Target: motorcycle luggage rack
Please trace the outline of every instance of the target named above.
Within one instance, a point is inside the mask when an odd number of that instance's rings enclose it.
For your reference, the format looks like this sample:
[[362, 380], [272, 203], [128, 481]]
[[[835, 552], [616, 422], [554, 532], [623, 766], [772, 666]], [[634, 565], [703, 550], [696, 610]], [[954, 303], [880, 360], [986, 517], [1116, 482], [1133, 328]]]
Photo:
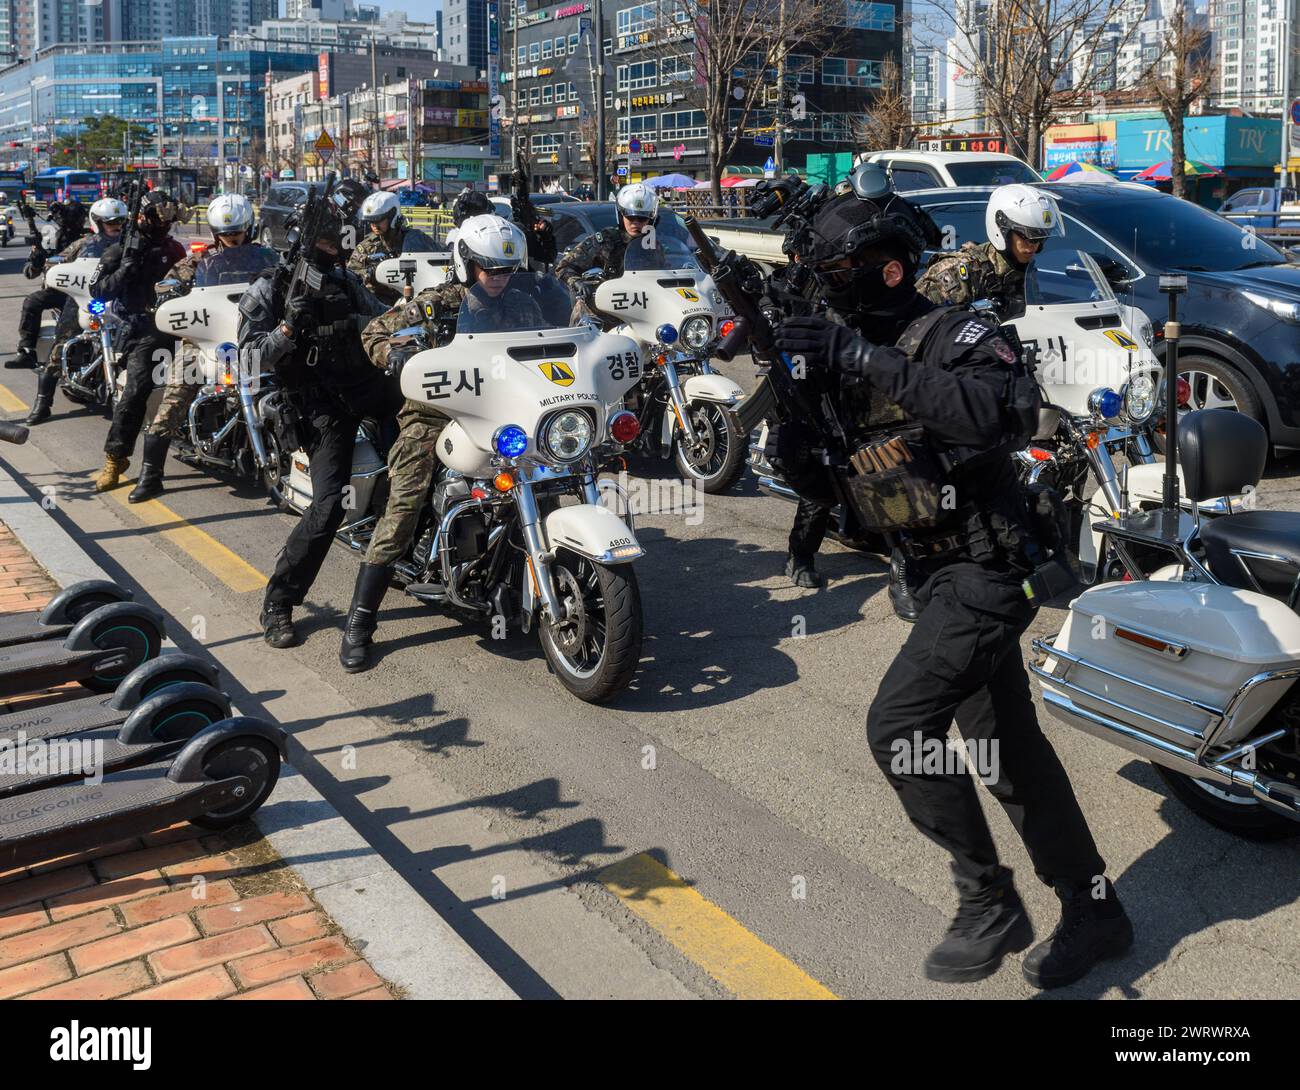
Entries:
[[[1112, 708], [1119, 712], [1139, 718], [1199, 742], [1194, 756], [1198, 762], [1202, 761], [1247, 695], [1261, 684], [1300, 677], [1300, 666], [1261, 671], [1246, 680], [1222, 708], [1119, 673], [1054, 646], [1058, 633], [1033, 639], [1032, 647], [1039, 657], [1030, 659], [1028, 664], [1032, 673], [1044, 682]], [[1074, 667], [1081, 667], [1153, 695], [1202, 712], [1210, 718], [1203, 732], [1165, 719], [1089, 689], [1068, 678]], [[1049, 657], [1065, 663], [1065, 668], [1058, 675], [1044, 665]], [[1103, 719], [1113, 728], [1134, 732], [1134, 727], [1090, 713], [1093, 717]]]
[[1151, 511], [1130, 512], [1091, 524], [1093, 529], [1107, 536], [1129, 575], [1134, 581], [1144, 581], [1147, 577], [1126, 546], [1137, 545], [1158, 549], [1171, 554], [1176, 561], [1193, 569], [1198, 577], [1212, 583], [1219, 583], [1192, 552], [1191, 543], [1200, 531], [1198, 515], [1180, 509], [1174, 519], [1171, 512], [1159, 508]]

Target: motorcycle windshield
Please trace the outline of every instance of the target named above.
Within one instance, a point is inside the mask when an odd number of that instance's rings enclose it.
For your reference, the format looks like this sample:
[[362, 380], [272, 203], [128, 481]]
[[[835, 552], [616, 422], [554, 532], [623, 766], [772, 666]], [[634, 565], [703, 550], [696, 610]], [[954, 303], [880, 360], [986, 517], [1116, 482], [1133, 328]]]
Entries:
[[457, 335], [539, 331], [569, 327], [574, 305], [573, 293], [560, 281], [550, 274], [536, 274], [522, 270], [513, 274], [491, 277], [479, 276], [479, 282], [469, 289], [462, 302], [457, 319]]
[[1116, 298], [1095, 260], [1089, 254], [1075, 250], [1054, 250], [1037, 254], [1026, 276], [1025, 285], [1026, 304], [1042, 306], [1106, 302], [1115, 302]]
[[264, 271], [274, 266], [279, 259], [274, 251], [256, 244], [249, 244], [241, 246], [209, 251], [197, 264], [194, 282], [195, 288], [239, 283], [248, 283], [254, 280]]
[[645, 270], [699, 270], [700, 266], [695, 256], [692, 240], [676, 217], [668, 218], [661, 216], [658, 222], [644, 231], [642, 235], [629, 240], [624, 257], [624, 272]]

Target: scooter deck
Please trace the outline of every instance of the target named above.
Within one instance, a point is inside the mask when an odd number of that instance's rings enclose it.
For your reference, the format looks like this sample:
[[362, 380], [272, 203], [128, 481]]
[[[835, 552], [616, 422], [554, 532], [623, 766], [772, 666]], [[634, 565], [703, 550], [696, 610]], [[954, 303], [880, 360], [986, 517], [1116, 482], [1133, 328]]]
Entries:
[[122, 710], [112, 706], [113, 692], [40, 707], [30, 707], [22, 711], [0, 716], [0, 745], [16, 745], [20, 734], [29, 740], [77, 734], [104, 726], [120, 726], [130, 714], [130, 709]]
[[243, 776], [198, 783], [177, 783], [167, 778], [170, 761], [161, 761], [114, 774], [97, 785], [75, 784], [53, 787], [0, 800], [0, 872], [83, 849], [106, 838], [121, 839], [153, 831], [166, 825], [230, 805], [237, 787], [249, 792], [251, 783]]
[[[119, 726], [110, 726], [68, 737], [68, 741], [78, 747], [78, 760], [95, 761], [94, 766], [77, 766], [64, 771], [9, 773], [0, 765], [0, 798], [29, 793], [64, 784], [76, 784], [85, 781], [88, 775], [95, 774], [99, 776], [170, 757], [180, 750], [188, 739], [182, 738], [145, 744], [128, 744], [118, 740]], [[44, 740], [46, 752], [50, 754], [49, 745], [57, 743], [63, 736]], [[96, 755], [85, 747], [96, 745], [101, 747]], [[24, 769], [29, 762], [23, 761]]]
[[9, 696], [42, 688], [49, 684], [60, 683], [83, 676], [89, 676], [92, 663], [100, 664], [100, 670], [112, 670], [119, 664], [112, 656], [117, 655], [124, 676], [129, 667], [129, 653], [121, 648], [70, 650], [57, 641], [39, 641], [0, 648], [0, 697]]
[[60, 638], [70, 632], [73, 624], [43, 624], [39, 622], [40, 611], [29, 611], [0, 616], [0, 645], [6, 645], [44, 639]]

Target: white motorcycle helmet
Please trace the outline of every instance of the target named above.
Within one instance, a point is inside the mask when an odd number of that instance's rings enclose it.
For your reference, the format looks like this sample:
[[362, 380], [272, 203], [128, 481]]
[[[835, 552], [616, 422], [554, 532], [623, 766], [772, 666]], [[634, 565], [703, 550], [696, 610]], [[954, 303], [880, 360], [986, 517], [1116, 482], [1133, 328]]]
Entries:
[[1054, 198], [1027, 184], [1012, 184], [999, 187], [992, 194], [986, 209], [985, 224], [989, 240], [996, 249], [1005, 253], [1009, 246], [1006, 232], [1013, 231], [1032, 241], [1041, 241], [1053, 235], [1064, 235], [1064, 226], [1058, 206]]
[[645, 217], [653, 222], [658, 212], [658, 198], [650, 187], [642, 183], [633, 183], [620, 189], [617, 194], [616, 203], [621, 215], [629, 217]]
[[370, 224], [391, 216], [390, 229], [399, 229], [405, 226], [405, 221], [400, 212], [400, 202], [397, 196], [391, 192], [380, 191], [372, 193], [362, 203], [359, 215], [360, 222]]
[[207, 221], [214, 237], [218, 235], [239, 232], [250, 232], [253, 224], [254, 216], [253, 207], [246, 197], [238, 194], [226, 194], [215, 197], [207, 208]]
[[96, 233], [100, 232], [104, 222], [116, 222], [124, 225], [129, 215], [129, 210], [124, 202], [115, 198], [101, 198], [93, 203], [90, 209], [90, 217], [92, 226]]
[[469, 266], [473, 264], [481, 268], [492, 270], [508, 269], [512, 272], [526, 267], [527, 259], [526, 239], [522, 230], [512, 222], [494, 214], [471, 217], [462, 222], [452, 248], [455, 277], [460, 284], [472, 286], [475, 280]]

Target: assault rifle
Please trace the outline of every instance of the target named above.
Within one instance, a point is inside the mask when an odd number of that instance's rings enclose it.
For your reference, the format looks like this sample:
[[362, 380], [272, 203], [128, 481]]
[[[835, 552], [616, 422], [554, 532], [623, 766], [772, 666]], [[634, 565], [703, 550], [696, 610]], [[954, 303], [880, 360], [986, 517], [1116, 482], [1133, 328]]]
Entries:
[[323, 284], [324, 274], [312, 261], [317, 243], [328, 226], [337, 222], [337, 208], [332, 199], [336, 175], [330, 171], [326, 176], [323, 191], [313, 185], [302, 208], [300, 224], [289, 232], [290, 244], [277, 272], [277, 295], [283, 288], [283, 300], [286, 311], [293, 300], [306, 293], [318, 291]]
[[127, 202], [128, 214], [120, 236], [120, 242], [124, 256], [130, 248], [132, 242], [138, 234], [140, 229], [138, 222], [145, 190], [143, 183], [139, 180], [134, 180], [129, 184]]
[[514, 220], [525, 233], [529, 244], [529, 258], [550, 266], [555, 260], [557, 255], [555, 239], [550, 231], [536, 229], [542, 219], [531, 201], [528, 185], [528, 176], [522, 155], [518, 153], [512, 179], [511, 207]]

